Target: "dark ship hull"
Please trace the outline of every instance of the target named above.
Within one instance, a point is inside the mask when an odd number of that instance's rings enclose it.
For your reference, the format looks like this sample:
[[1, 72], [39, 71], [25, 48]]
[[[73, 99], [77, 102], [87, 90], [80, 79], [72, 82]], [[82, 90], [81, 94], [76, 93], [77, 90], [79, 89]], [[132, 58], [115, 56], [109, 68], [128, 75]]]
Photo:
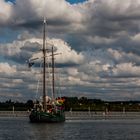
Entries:
[[63, 112], [55, 113], [51, 113], [39, 111], [32, 111], [29, 117], [31, 123], [32, 122], [42, 122], [51, 123], [60, 122], [64, 122], [65, 120], [65, 113]]

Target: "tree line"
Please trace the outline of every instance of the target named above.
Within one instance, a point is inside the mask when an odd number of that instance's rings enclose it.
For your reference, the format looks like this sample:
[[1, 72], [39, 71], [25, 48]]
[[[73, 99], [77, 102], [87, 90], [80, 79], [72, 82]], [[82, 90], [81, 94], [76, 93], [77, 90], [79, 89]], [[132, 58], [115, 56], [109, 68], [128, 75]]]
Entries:
[[[64, 106], [66, 111], [140, 111], [140, 101], [104, 101], [100, 99], [90, 99], [86, 97], [80, 97], [82, 98], [74, 97], [61, 97], [65, 100], [64, 102]], [[24, 111], [31, 110], [31, 107], [32, 109], [34, 105], [33, 100], [29, 100], [26, 102], [25, 103], [16, 101], [16, 102], [9, 100], [8, 100], [4, 102], [0, 102], [0, 111], [9, 111], [14, 109], [16, 111]]]

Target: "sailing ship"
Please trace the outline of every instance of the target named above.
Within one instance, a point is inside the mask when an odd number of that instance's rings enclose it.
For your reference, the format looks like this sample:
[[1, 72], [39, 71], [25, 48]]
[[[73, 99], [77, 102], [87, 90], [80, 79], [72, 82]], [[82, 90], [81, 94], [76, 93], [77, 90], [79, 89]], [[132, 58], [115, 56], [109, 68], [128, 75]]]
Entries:
[[[47, 96], [46, 85], [47, 84], [46, 79], [47, 75], [46, 70], [46, 55], [47, 51], [46, 44], [46, 30], [45, 32], [46, 24], [46, 20], [44, 20], [43, 25], [43, 47], [42, 51], [43, 57], [42, 56], [43, 62], [43, 66], [42, 64], [43, 70], [43, 93], [42, 97], [43, 99], [40, 103], [39, 101], [34, 104], [34, 108], [32, 109], [30, 114], [29, 116], [30, 122], [49, 122], [47, 123], [56, 122], [64, 122], [65, 120], [64, 103], [64, 99], [60, 98], [55, 99], [54, 94], [55, 90], [54, 83], [55, 80], [54, 75], [54, 50], [53, 46], [51, 52], [53, 53], [51, 54], [52, 60], [52, 97]], [[29, 66], [32, 66], [32, 63], [34, 62], [29, 62]]]

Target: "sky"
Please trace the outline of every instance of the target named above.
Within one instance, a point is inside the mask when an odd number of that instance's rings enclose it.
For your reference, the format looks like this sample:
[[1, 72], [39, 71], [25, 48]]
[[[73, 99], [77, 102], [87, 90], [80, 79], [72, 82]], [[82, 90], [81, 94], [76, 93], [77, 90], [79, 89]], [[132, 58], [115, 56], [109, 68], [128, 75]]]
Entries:
[[70, 3], [73, 4], [77, 3], [75, 4], [85, 2], [87, 0], [66, 0]]
[[[55, 53], [62, 53], [59, 55], [55, 56], [56, 74], [56, 83], [55, 83], [57, 90], [61, 91], [61, 96], [80, 97], [85, 96], [89, 98], [93, 98], [105, 100], [140, 100], [140, 9], [140, 0], [85, 0], [87, 1], [79, 0], [40, 0], [42, 1], [34, 0], [12, 0], [10, 1], [0, 0], [0, 101], [2, 101], [10, 99], [20, 101], [25, 101], [29, 99], [33, 99], [40, 96], [41, 88], [41, 78], [40, 61], [38, 60], [32, 68], [28, 68], [27, 60], [37, 57], [41, 59], [42, 55], [40, 51], [42, 47], [42, 26], [44, 17], [46, 17], [47, 25], [46, 31], [47, 35], [46, 39], [48, 48], [55, 45]], [[48, 80], [48, 88], [50, 88], [50, 83]], [[48, 63], [50, 62], [50, 58], [48, 58]]]

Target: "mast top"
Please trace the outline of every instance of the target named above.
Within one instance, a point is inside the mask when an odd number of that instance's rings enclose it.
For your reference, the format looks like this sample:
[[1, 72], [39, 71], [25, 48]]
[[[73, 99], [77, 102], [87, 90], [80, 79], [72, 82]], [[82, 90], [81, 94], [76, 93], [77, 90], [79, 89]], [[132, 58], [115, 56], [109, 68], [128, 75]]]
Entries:
[[46, 24], [46, 20], [45, 17], [43, 23]]

